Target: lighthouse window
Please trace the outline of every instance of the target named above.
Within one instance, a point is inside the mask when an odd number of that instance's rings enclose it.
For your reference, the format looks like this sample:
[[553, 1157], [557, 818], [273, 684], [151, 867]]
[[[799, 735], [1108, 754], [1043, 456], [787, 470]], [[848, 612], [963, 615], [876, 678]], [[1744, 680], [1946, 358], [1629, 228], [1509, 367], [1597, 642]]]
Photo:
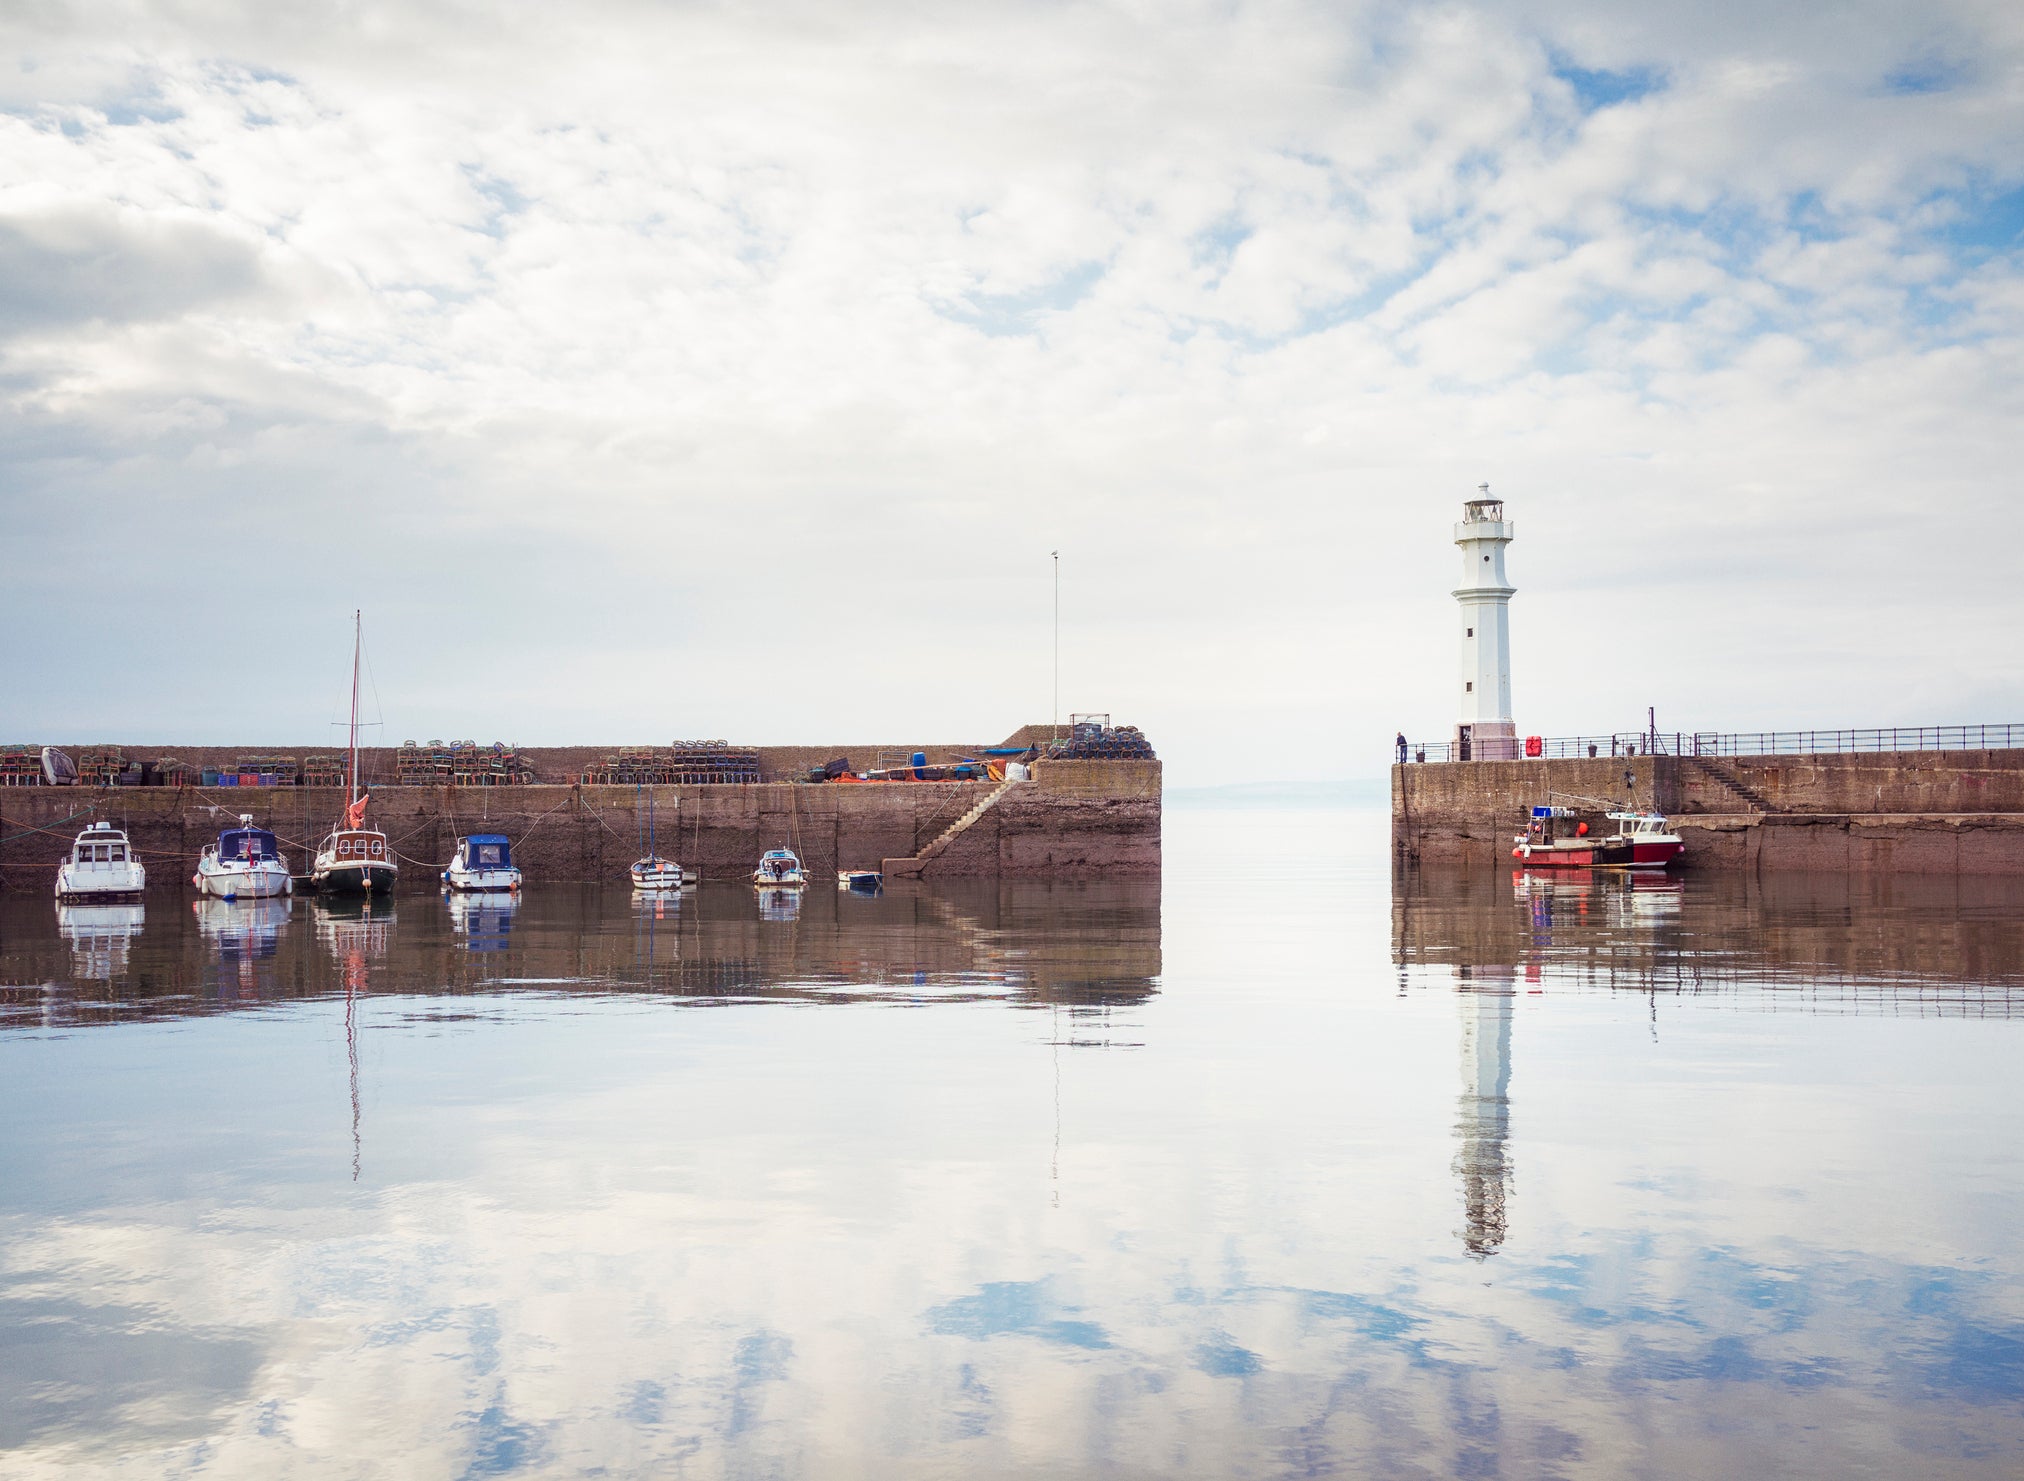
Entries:
[[1473, 681], [1465, 681], [1465, 692], [1473, 692]]
[[1489, 555], [1485, 554], [1482, 558], [1485, 563], [1490, 561]]
[[1466, 629], [1466, 636], [1469, 638], [1473, 638], [1474, 634], [1473, 626]]

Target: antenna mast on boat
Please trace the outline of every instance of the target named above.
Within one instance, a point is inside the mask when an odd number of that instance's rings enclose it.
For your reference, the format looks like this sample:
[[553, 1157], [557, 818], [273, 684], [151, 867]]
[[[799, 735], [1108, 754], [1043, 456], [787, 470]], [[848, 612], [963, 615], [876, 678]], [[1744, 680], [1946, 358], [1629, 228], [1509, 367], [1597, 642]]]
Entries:
[[351, 703], [349, 741], [350, 759], [350, 784], [347, 800], [348, 808], [356, 803], [358, 788], [358, 756], [356, 732], [359, 697], [359, 657], [362, 640], [362, 618], [360, 609], [355, 609], [355, 636], [354, 669]]

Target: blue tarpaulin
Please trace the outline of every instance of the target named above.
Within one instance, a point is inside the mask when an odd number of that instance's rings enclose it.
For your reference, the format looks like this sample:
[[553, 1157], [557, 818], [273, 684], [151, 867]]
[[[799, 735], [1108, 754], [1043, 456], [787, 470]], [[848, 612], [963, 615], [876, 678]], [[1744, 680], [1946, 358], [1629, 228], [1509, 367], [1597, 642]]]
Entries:
[[505, 835], [483, 835], [471, 835], [464, 840], [467, 847], [466, 860], [468, 868], [511, 868], [510, 843]]

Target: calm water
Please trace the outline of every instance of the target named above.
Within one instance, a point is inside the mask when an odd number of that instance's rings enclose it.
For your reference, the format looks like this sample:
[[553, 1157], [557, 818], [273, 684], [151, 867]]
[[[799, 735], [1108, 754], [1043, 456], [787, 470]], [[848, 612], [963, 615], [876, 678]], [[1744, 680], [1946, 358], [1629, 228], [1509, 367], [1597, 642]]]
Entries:
[[1523, 883], [1505, 870], [1392, 885], [1378, 816], [1171, 810], [1162, 884], [942, 886], [866, 900], [813, 889], [799, 911], [712, 886], [655, 915], [620, 892], [533, 887], [518, 910], [459, 909], [420, 894], [367, 913], [310, 902], [200, 908], [173, 890], [132, 911], [59, 919], [46, 898], [0, 900], [0, 1475], [287, 1476], [2015, 1476], [2024, 1466], [2024, 889], [1823, 880]]

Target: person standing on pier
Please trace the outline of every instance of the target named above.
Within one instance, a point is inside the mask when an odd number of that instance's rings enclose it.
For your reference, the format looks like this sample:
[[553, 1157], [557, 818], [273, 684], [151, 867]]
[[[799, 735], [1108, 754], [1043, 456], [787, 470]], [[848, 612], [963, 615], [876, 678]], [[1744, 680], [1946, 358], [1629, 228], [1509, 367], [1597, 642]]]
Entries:
[[1396, 744], [1397, 763], [1402, 765], [1407, 762], [1408, 750], [1407, 740], [1402, 731], [1397, 734]]

